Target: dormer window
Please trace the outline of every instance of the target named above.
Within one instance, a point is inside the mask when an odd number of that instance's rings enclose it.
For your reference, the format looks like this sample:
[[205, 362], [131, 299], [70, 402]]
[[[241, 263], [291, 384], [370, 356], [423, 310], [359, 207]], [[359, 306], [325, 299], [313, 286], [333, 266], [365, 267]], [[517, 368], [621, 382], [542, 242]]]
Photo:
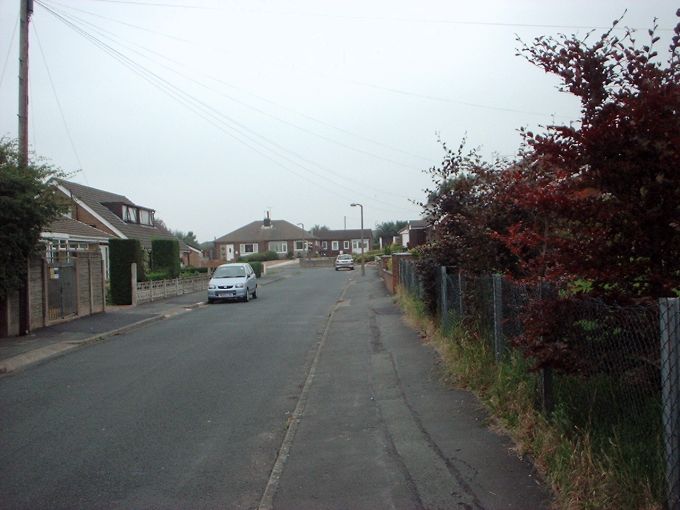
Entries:
[[146, 209], [139, 209], [139, 223], [143, 225], [152, 226], [153, 226], [153, 211]]
[[131, 223], [138, 223], [138, 212], [136, 208], [127, 205], [122, 205], [123, 220], [126, 222]]

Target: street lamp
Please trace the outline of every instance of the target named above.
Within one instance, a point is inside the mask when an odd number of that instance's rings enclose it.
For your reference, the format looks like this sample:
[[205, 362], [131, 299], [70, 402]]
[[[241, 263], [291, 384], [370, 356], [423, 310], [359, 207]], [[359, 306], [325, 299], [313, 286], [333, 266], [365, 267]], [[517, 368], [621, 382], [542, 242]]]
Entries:
[[304, 228], [304, 224], [302, 223], [297, 223], [296, 225], [301, 227], [303, 231], [303, 246], [305, 250], [306, 251], [308, 252], [309, 251], [307, 246], [306, 245], [306, 232]]
[[356, 206], [360, 207], [361, 213], [361, 270], [362, 276], [365, 276], [364, 245], [364, 241], [363, 232], [364, 228], [363, 223], [363, 205], [359, 203], [353, 203], [349, 205], [352, 207], [356, 207]]

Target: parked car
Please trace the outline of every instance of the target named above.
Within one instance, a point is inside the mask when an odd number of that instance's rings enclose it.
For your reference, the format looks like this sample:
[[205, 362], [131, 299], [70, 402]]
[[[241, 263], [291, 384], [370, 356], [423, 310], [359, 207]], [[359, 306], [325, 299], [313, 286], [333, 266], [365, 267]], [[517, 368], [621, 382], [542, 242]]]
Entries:
[[231, 263], [218, 266], [213, 274], [208, 286], [208, 302], [213, 303], [218, 300], [242, 300], [246, 302], [252, 297], [253, 299], [257, 298], [257, 278], [255, 273], [249, 263]]
[[354, 261], [352, 255], [348, 254], [341, 254], [336, 257], [335, 264], [335, 270], [337, 271], [342, 268], [347, 268], [353, 271], [354, 267]]

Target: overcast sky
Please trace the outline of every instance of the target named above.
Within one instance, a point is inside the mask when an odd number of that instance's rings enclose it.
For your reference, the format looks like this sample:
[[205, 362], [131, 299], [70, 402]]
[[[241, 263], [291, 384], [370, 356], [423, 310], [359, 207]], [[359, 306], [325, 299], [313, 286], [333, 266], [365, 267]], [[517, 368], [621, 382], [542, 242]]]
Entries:
[[[558, 82], [516, 55], [516, 34], [527, 42], [540, 35], [597, 32], [627, 11], [623, 24], [646, 31], [656, 16], [662, 29], [674, 27], [677, 4], [669, 0], [516, 0], [438, 1], [358, 0], [332, 1], [272, 0], [36, 0], [30, 39], [30, 143], [32, 150], [73, 175], [73, 181], [127, 196], [135, 203], [155, 209], [170, 228], [195, 232], [200, 241], [211, 240], [266, 215], [296, 223], [343, 228], [359, 228], [360, 214], [350, 203], [363, 203], [366, 229], [383, 221], [418, 219], [421, 210], [410, 200], [422, 200], [430, 181], [422, 171], [442, 160], [437, 134], [453, 147], [467, 134], [470, 146], [481, 146], [484, 154], [514, 155], [519, 147], [518, 129], [578, 119], [578, 102], [555, 89]], [[1, 0], [0, 9], [0, 135], [17, 137], [18, 12], [20, 0]], [[664, 30], [662, 43], [672, 35]]]

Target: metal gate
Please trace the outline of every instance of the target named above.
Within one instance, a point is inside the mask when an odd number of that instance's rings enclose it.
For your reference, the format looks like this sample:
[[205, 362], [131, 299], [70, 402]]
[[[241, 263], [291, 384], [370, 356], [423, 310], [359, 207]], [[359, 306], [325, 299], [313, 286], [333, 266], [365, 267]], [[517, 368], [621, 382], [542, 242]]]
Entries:
[[77, 313], [76, 267], [74, 262], [56, 262], [48, 264], [48, 295], [47, 299], [48, 309], [48, 320], [52, 320], [61, 319]]

